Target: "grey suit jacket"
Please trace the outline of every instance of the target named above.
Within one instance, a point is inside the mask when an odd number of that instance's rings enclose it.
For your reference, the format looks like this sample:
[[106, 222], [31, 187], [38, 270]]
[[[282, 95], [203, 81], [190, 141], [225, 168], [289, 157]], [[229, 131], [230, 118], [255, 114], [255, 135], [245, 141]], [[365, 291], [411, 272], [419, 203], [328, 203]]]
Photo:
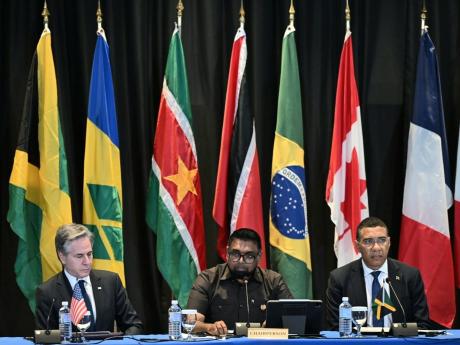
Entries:
[[[125, 290], [118, 275], [111, 272], [99, 270], [92, 270], [90, 276], [96, 308], [96, 322], [95, 331], [113, 331], [114, 321], [116, 321], [119, 329], [128, 334], [140, 334], [142, 331], [142, 324], [128, 298]], [[46, 329], [48, 313], [50, 315], [49, 322], [49, 329], [58, 329], [58, 316], [59, 310], [63, 301], [68, 301], [70, 306], [73, 291], [68, 280], [62, 271], [38, 287], [36, 291], [36, 325], [38, 329]]]
[[[417, 322], [420, 327], [425, 328], [430, 326], [428, 308], [422, 279], [419, 270], [396, 260], [388, 258], [388, 263], [389, 279], [405, 311], [406, 317], [406, 321], [395, 297], [391, 297], [397, 310], [392, 315], [393, 322]], [[338, 308], [342, 300], [342, 296], [348, 296], [351, 304], [356, 306], [361, 305], [367, 306], [367, 299], [364, 275], [361, 259], [358, 259], [342, 267], [336, 269], [331, 272], [329, 278], [328, 287], [326, 293], [326, 318], [328, 329], [338, 329]]]

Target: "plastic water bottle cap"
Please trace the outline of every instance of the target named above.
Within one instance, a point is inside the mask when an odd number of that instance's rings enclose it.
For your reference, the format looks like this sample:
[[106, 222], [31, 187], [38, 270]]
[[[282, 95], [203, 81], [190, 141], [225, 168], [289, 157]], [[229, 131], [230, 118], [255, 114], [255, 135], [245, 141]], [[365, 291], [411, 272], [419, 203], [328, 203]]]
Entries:
[[174, 304], [178, 304], [178, 300], [172, 300], [172, 302], [170, 303]]
[[62, 301], [62, 306], [68, 306], [68, 301]]
[[349, 300], [349, 298], [347, 297], [342, 297], [342, 301], [344, 302], [348, 302]]

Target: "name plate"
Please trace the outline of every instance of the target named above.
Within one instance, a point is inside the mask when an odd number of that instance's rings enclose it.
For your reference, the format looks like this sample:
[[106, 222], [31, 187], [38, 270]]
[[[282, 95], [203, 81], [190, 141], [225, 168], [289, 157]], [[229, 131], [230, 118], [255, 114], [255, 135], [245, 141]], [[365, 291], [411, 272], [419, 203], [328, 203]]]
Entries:
[[288, 331], [290, 331], [286, 328], [248, 328], [248, 335], [247, 333], [248, 338], [259, 339], [288, 339]]

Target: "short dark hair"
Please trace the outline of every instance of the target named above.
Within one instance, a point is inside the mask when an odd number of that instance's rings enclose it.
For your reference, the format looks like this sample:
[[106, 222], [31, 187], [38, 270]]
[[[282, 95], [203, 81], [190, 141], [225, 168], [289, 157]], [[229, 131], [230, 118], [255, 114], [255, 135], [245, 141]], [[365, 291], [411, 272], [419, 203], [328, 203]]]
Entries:
[[228, 246], [230, 246], [232, 242], [236, 239], [255, 242], [259, 251], [261, 250], [261, 241], [260, 237], [257, 232], [251, 229], [246, 228], [242, 228], [242, 229], [235, 230], [230, 236], [228, 242]]
[[57, 253], [61, 253], [67, 256], [68, 252], [68, 248], [71, 243], [72, 242], [81, 238], [86, 237], [90, 239], [92, 246], [94, 242], [94, 236], [92, 232], [90, 232], [86, 226], [79, 224], [73, 223], [71, 224], [62, 225], [57, 231], [55, 238], [55, 245]]
[[356, 236], [357, 236], [356, 240], [359, 241], [361, 236], [362, 229], [367, 228], [382, 227], [386, 229], [387, 230], [387, 234], [389, 237], [389, 230], [387, 226], [380, 218], [376, 217], [369, 217], [364, 219], [360, 222], [360, 223], [357, 228], [357, 232]]

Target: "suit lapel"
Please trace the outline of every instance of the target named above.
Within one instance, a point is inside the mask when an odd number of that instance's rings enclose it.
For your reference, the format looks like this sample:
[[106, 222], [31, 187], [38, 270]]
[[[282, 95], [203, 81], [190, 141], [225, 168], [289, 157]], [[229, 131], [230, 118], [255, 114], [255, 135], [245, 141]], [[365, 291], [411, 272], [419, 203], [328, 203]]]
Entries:
[[70, 306], [73, 290], [70, 284], [63, 271], [61, 271], [61, 273], [57, 276], [56, 283], [56, 290], [59, 296], [58, 296], [61, 300], [62, 301], [68, 301], [69, 305]]
[[367, 295], [364, 277], [364, 273], [361, 260], [356, 260], [351, 269], [350, 276], [351, 281], [356, 283], [352, 283], [353, 289], [350, 298], [352, 305], [361, 306], [367, 306]]
[[403, 276], [402, 276], [399, 265], [394, 261], [392, 259], [388, 259], [389, 280], [393, 289], [390, 288], [390, 293], [391, 299], [396, 310], [393, 314], [393, 322], [403, 322], [403, 315], [395, 293], [398, 294], [398, 298], [404, 290]]
[[94, 300], [96, 307], [96, 311], [97, 317], [96, 322], [96, 326], [95, 330], [100, 328], [98, 327], [101, 322], [102, 318], [102, 311], [100, 307], [103, 305], [102, 301], [103, 297], [103, 293], [101, 281], [101, 278], [96, 275], [98, 274], [95, 274], [93, 270], [92, 270], [90, 274], [90, 278], [93, 292]]

